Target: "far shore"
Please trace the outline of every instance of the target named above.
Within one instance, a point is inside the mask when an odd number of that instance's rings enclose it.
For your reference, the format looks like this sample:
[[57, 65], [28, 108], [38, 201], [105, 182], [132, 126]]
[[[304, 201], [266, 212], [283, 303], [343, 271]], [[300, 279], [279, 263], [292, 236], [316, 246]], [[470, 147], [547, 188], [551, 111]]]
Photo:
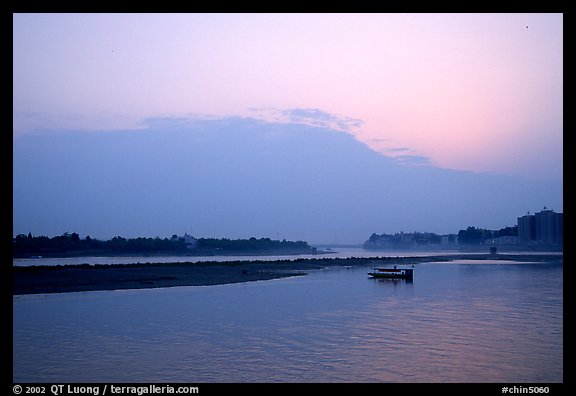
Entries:
[[517, 263], [563, 262], [563, 254], [451, 254], [445, 255], [398, 257], [327, 258], [303, 258], [269, 261], [185, 262], [163, 263], [145, 263], [97, 265], [86, 264], [70, 265], [13, 267], [13, 295], [59, 293], [89, 291], [152, 288], [183, 286], [200, 286], [217, 285], [275, 279], [294, 276], [305, 275], [307, 271], [321, 269], [333, 266], [366, 266], [411, 265], [427, 262], [449, 262], [457, 260], [473, 260], [478, 263], [484, 260], [506, 260]]

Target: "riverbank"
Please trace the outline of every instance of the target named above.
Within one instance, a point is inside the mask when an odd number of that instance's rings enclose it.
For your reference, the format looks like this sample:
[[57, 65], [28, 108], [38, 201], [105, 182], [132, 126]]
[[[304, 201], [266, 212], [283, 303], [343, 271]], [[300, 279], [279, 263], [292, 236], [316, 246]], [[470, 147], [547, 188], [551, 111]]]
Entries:
[[13, 253], [13, 259], [44, 258], [60, 258], [99, 257], [132, 257], [136, 256], [149, 257], [167, 257], [171, 256], [190, 257], [219, 256], [265, 256], [270, 255], [285, 256], [289, 256], [309, 254], [324, 254], [325, 251], [312, 248], [308, 249], [281, 249], [259, 250], [228, 250], [224, 251], [217, 249], [172, 250], [156, 251], [124, 251], [106, 250], [102, 249], [98, 250], [92, 250], [72, 251], [55, 253], [45, 252], [35, 252], [39, 254], [32, 254], [28, 253], [22, 254]]
[[206, 286], [274, 279], [293, 276], [305, 275], [307, 271], [334, 266], [379, 266], [396, 264], [401, 265], [412, 265], [424, 262], [448, 262], [456, 260], [508, 260], [512, 262], [545, 262], [563, 260], [563, 255], [464, 254], [406, 257], [321, 258], [266, 261], [198, 262], [146, 263], [99, 265], [70, 265], [13, 267], [13, 295], [59, 293], [87, 291], [152, 288], [183, 286]]

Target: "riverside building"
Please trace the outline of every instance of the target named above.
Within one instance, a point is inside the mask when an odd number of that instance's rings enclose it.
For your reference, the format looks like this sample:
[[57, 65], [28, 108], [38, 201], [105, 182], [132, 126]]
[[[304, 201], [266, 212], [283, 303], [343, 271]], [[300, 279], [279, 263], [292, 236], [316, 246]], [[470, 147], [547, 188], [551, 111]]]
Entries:
[[557, 213], [545, 207], [542, 211], [531, 215], [528, 214], [518, 218], [518, 243], [528, 245], [532, 244], [553, 245], [563, 245], [563, 213]]

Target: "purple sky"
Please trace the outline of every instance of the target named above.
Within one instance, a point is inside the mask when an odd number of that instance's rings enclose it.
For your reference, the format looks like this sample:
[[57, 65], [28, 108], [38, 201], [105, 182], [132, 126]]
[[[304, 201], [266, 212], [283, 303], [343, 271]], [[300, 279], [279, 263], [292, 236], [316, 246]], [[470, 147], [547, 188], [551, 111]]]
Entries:
[[[121, 134], [141, 130], [161, 134], [163, 130], [150, 122], [183, 120], [187, 123], [238, 117], [275, 125], [317, 127], [348, 134], [357, 143], [402, 167], [418, 169], [422, 167], [512, 177], [525, 183], [553, 183], [555, 187], [537, 208], [520, 203], [512, 218], [548, 205], [562, 211], [563, 129], [563, 14], [29, 14], [13, 15], [13, 106], [15, 165], [22, 142], [70, 132], [90, 134], [96, 131]], [[15, 232], [25, 231], [32, 226], [20, 221], [15, 191]], [[365, 228], [368, 235], [381, 230]], [[220, 142], [223, 151], [229, 141]], [[518, 202], [522, 197], [509, 197]]]

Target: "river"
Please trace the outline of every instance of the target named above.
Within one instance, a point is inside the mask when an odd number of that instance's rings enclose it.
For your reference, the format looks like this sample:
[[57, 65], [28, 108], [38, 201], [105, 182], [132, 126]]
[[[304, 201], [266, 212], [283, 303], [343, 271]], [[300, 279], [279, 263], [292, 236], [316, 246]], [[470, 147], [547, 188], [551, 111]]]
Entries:
[[414, 282], [369, 279], [365, 267], [334, 267], [313, 271], [305, 276], [231, 285], [13, 296], [13, 381], [18, 382], [539, 382], [563, 382], [563, 264], [537, 263], [525, 264], [494, 260], [480, 262], [463, 260], [449, 263], [422, 263], [416, 265]]

